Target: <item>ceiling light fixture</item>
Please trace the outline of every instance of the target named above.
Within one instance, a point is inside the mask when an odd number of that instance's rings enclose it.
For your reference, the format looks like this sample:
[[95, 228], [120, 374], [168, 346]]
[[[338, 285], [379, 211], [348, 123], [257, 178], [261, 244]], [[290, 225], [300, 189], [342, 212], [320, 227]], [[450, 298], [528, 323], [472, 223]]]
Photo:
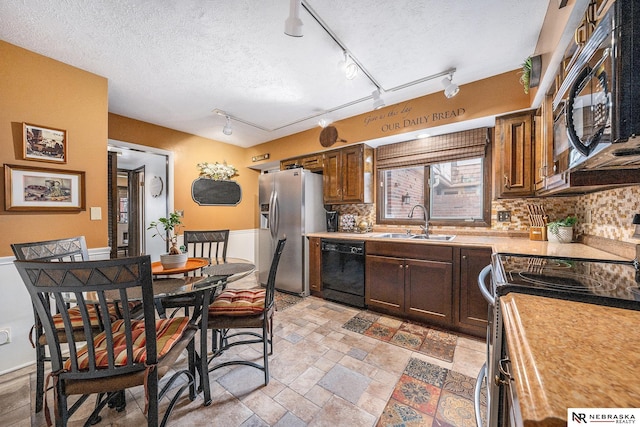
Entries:
[[332, 120], [331, 120], [325, 116], [326, 117], [322, 117], [318, 122], [318, 125], [323, 128], [324, 128], [331, 124], [332, 122]]
[[301, 0], [290, 0], [290, 13], [288, 17], [285, 22], [285, 28], [284, 30], [285, 34], [294, 37], [303, 37], [302, 30], [303, 23], [300, 18], [300, 14]]
[[459, 86], [456, 84], [452, 82], [453, 74], [453, 72], [451, 72], [448, 77], [446, 77], [441, 81], [444, 88], [444, 93], [447, 98], [451, 98], [458, 94], [459, 90]]
[[342, 70], [344, 70], [345, 76], [348, 80], [353, 80], [357, 76], [359, 68], [357, 64], [353, 60], [346, 50], [343, 51], [344, 59], [339, 62], [339, 65]]
[[223, 128], [223, 133], [226, 135], [231, 135], [233, 131], [231, 125], [230, 118], [227, 114], [226, 119], [226, 123], [224, 127]]
[[372, 92], [373, 104], [373, 110], [377, 110], [385, 106], [384, 100], [381, 98], [381, 94], [380, 89], [377, 89]]

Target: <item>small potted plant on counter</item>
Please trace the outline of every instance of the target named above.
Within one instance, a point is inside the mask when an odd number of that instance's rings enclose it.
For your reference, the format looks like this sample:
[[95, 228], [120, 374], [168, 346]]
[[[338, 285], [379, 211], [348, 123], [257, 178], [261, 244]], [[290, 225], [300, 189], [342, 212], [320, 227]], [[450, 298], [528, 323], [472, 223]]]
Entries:
[[[170, 244], [169, 253], [167, 254], [160, 255], [160, 260], [164, 269], [171, 269], [184, 267], [186, 265], [188, 258], [188, 254], [183, 252], [177, 245], [177, 230], [180, 225], [182, 225], [181, 217], [178, 213], [174, 212], [167, 217], [160, 218], [156, 221], [152, 221], [147, 230], [155, 229], [156, 233], [151, 237], [159, 236], [165, 241]], [[159, 230], [161, 226], [164, 231]]]
[[571, 243], [573, 239], [573, 227], [577, 222], [577, 217], [570, 215], [562, 219], [551, 222], [547, 224], [548, 230], [548, 238], [550, 242]]

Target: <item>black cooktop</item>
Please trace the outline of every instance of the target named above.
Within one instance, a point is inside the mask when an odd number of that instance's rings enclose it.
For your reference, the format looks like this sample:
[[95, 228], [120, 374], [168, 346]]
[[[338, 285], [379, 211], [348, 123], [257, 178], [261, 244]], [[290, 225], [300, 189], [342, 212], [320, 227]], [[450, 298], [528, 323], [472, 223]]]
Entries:
[[495, 295], [500, 296], [512, 292], [525, 293], [631, 309], [640, 310], [640, 276], [637, 263], [633, 261], [615, 261], [588, 259], [564, 258], [510, 254], [495, 254], [493, 261]]

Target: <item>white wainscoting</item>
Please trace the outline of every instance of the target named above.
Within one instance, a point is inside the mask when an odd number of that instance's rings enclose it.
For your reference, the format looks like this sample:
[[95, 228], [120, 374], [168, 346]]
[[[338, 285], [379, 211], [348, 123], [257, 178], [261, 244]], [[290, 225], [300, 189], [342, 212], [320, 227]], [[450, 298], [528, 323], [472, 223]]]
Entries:
[[[11, 328], [11, 342], [0, 346], [0, 375], [35, 363], [35, 352], [30, 343], [28, 337], [29, 332], [34, 322], [32, 308], [29, 295], [13, 263], [15, 257], [0, 257], [0, 328]], [[246, 259], [257, 263], [257, 229], [231, 231], [227, 256]], [[90, 259], [95, 260], [109, 259], [110, 247], [99, 248], [89, 249]]]

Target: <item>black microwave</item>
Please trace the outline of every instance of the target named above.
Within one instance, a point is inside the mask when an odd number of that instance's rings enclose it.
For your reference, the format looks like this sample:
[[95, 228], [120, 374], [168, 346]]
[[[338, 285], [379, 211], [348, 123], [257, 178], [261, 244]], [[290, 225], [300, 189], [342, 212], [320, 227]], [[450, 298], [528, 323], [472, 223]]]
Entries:
[[[640, 57], [640, 3], [636, 0], [617, 0], [610, 5], [584, 45], [576, 52], [576, 56], [554, 101], [554, 109], [562, 114], [562, 125], [554, 127], [566, 127], [566, 137], [570, 144], [570, 168], [574, 167], [599, 153], [606, 153], [614, 161], [627, 155], [640, 156], [640, 139], [634, 139], [640, 132]], [[556, 122], [560, 118], [556, 114]]]

